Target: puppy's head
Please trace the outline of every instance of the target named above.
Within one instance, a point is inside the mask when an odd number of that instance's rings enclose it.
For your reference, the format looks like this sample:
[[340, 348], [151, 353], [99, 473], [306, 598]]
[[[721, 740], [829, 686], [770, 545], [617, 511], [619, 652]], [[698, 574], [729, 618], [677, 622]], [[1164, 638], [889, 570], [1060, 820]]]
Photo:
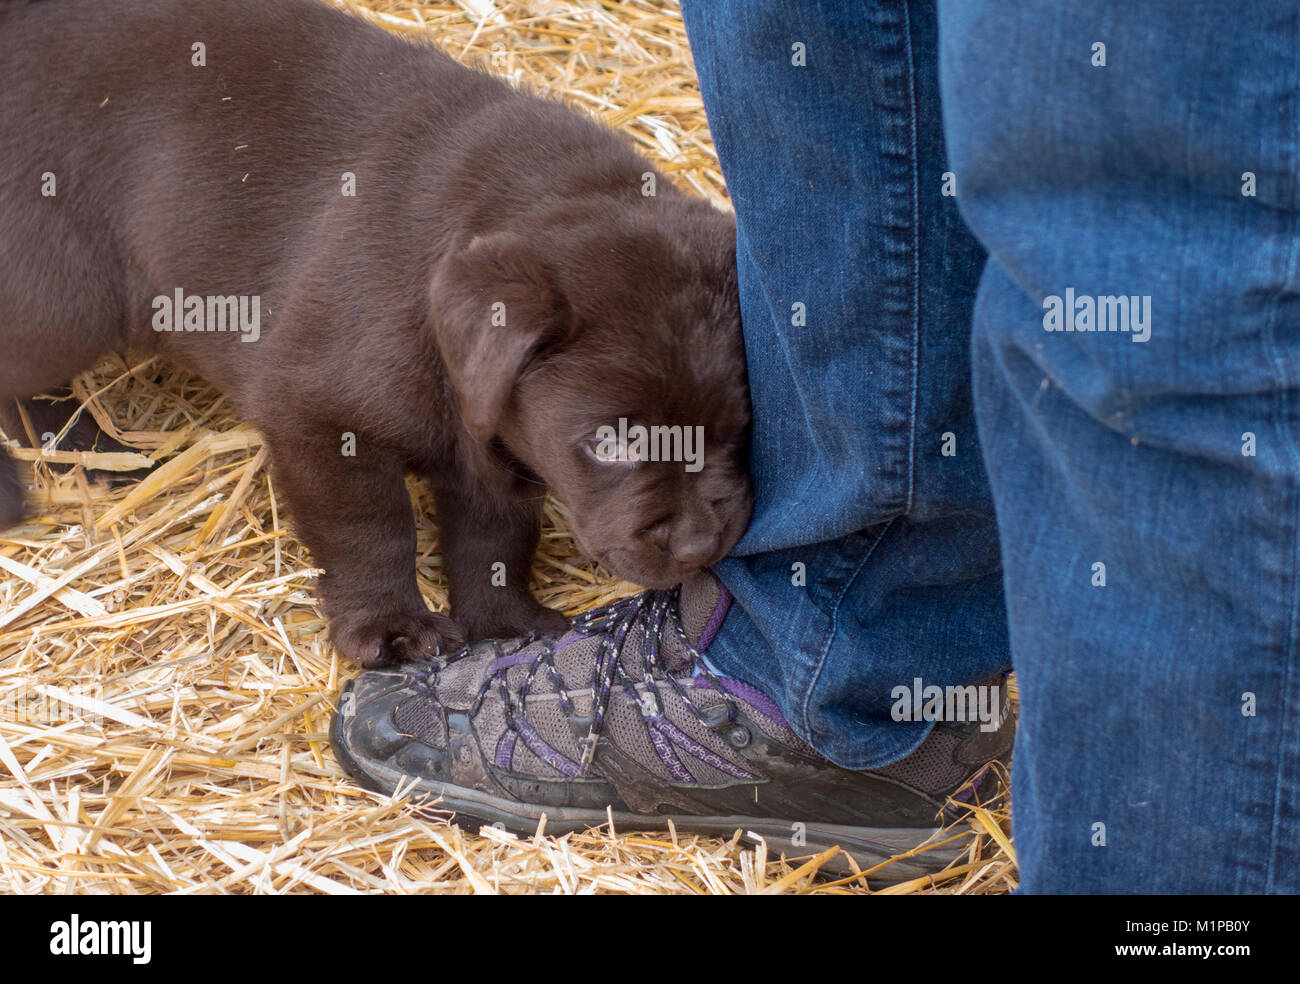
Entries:
[[648, 587], [668, 587], [726, 555], [745, 531], [753, 506], [746, 459], [750, 407], [738, 302], [733, 221], [702, 203], [684, 198], [643, 214], [570, 220], [527, 236], [508, 232], [486, 234], [443, 262], [433, 286], [434, 332], [469, 434], [525, 466], [551, 487], [569, 510], [571, 530], [580, 549], [617, 575]]

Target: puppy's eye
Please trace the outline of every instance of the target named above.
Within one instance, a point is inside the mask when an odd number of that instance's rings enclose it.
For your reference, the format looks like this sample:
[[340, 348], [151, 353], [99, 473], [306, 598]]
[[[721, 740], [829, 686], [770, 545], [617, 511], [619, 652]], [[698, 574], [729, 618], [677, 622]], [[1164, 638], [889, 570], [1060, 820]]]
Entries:
[[605, 466], [619, 466], [629, 469], [635, 468], [637, 463], [629, 453], [626, 443], [614, 438], [608, 439], [593, 439], [586, 442], [581, 446], [587, 457], [598, 464]]

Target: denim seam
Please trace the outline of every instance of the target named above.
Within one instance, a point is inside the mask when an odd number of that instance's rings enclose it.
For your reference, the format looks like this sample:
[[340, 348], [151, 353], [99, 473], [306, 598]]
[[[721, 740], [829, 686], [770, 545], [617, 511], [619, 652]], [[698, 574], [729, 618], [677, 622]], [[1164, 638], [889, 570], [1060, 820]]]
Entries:
[[[1269, 851], [1264, 892], [1274, 892], [1275, 866], [1281, 837], [1280, 822], [1282, 807], [1282, 770], [1287, 759], [1285, 745], [1288, 732], [1289, 703], [1286, 698], [1290, 690], [1290, 676], [1296, 653], [1294, 642], [1297, 629], [1296, 617], [1300, 602], [1297, 592], [1300, 576], [1297, 571], [1297, 555], [1300, 549], [1294, 549], [1295, 532], [1300, 526], [1300, 499], [1293, 489], [1290, 494], [1292, 501], [1292, 531], [1293, 549], [1289, 551], [1291, 558], [1289, 572], [1287, 633], [1283, 641], [1283, 655], [1280, 684], [1281, 714], [1278, 731], [1278, 745], [1274, 761], [1278, 763], [1279, 775], [1275, 785], [1273, 815], [1269, 839]], [[1287, 392], [1290, 385], [1283, 360], [1279, 356], [1276, 343], [1276, 321], [1271, 327], [1272, 342], [1270, 353], [1282, 377], [1283, 387], [1279, 394], [1280, 416], [1284, 422], [1287, 418], [1288, 397]], [[1287, 427], [1287, 448], [1293, 467], [1293, 476], [1300, 472], [1300, 455]], [[1295, 255], [1293, 247], [1291, 267], [1295, 266]]]
[[903, 8], [904, 29], [903, 34], [909, 83], [908, 87], [911, 153], [912, 213], [912, 358], [911, 393], [909, 412], [909, 438], [907, 468], [907, 494], [904, 514], [910, 514], [913, 508], [915, 491], [917, 412], [919, 387], [920, 297], [920, 250], [919, 161], [916, 78], [912, 39], [910, 8], [905, 2]]
[[[1300, 558], [1300, 550], [1295, 543], [1291, 551], [1288, 631], [1284, 643], [1285, 658], [1282, 663], [1280, 685], [1281, 719], [1278, 730], [1278, 745], [1274, 761], [1278, 763], [1278, 773], [1273, 800], [1273, 814], [1269, 837], [1269, 850], [1266, 868], [1264, 893], [1275, 892], [1277, 861], [1280, 849], [1282, 832], [1283, 788], [1287, 736], [1291, 732], [1287, 722], [1293, 711], [1288, 700], [1296, 657], [1295, 641], [1300, 600], [1297, 594], [1300, 583], [1297, 562]], [[1281, 378], [1282, 386], [1279, 392], [1280, 418], [1286, 424], [1291, 382], [1277, 343], [1277, 332], [1283, 287], [1279, 286], [1273, 297], [1273, 309], [1270, 321], [1270, 353]], [[1293, 464], [1293, 476], [1300, 472], [1300, 455], [1290, 426], [1284, 426], [1287, 447]], [[1297, 276], [1297, 262], [1296, 235], [1289, 238], [1290, 248], [1287, 280], [1293, 283]], [[1292, 489], [1293, 542], [1300, 525], [1300, 497]], [[1296, 204], [1293, 186], [1291, 206], [1294, 216]], [[1294, 137], [1300, 144], [1300, 126]]]
[[[804, 691], [800, 709], [803, 728], [810, 740], [816, 737], [808, 710], [813, 694], [817, 687], [838, 628], [838, 615], [845, 597], [877, 547], [894, 523], [892, 519], [885, 523], [841, 588], [830, 611], [828, 631], [815, 668]], [[813, 745], [817, 747], [818, 741], [811, 741]]]

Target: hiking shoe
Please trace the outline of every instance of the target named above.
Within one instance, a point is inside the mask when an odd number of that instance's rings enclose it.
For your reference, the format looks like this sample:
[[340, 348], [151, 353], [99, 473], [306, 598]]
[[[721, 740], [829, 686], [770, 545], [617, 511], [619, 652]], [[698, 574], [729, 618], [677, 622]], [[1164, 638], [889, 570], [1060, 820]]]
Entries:
[[[704, 572], [678, 588], [647, 592], [580, 615], [564, 637], [481, 642], [451, 657], [365, 672], [344, 687], [330, 737], [339, 763], [363, 787], [390, 794], [400, 785], [410, 796], [428, 795], [432, 808], [453, 811], [459, 822], [499, 824], [520, 835], [533, 834], [543, 813], [549, 834], [605, 825], [609, 809], [617, 828], [629, 831], [663, 828], [727, 837], [742, 829], [765, 837], [772, 852], [805, 857], [837, 844], [865, 869], [925, 843], [961, 811], [950, 799], [987, 799], [997, 784], [990, 763], [1007, 755], [1015, 726], [1007, 706], [995, 731], [982, 731], [977, 723], [938, 723], [919, 749], [901, 761], [868, 772], [837, 768], [794, 734], [773, 701], [749, 684], [712, 674], [700, 656], [720, 627], [732, 599], [712, 574]], [[954, 843], [889, 864], [879, 880], [902, 880], [939, 870], [964, 849]], [[839, 857], [825, 869], [848, 873], [848, 863]]]

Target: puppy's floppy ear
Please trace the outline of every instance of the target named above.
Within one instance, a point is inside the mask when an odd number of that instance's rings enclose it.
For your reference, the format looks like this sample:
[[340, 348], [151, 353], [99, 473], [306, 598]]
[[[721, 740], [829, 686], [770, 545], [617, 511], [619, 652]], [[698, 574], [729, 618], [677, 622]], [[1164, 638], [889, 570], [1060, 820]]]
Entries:
[[557, 334], [568, 315], [567, 305], [535, 253], [522, 238], [509, 232], [476, 237], [464, 250], [450, 255], [439, 265], [431, 287], [433, 333], [470, 434], [479, 441], [493, 438], [517, 379], [543, 344]]

